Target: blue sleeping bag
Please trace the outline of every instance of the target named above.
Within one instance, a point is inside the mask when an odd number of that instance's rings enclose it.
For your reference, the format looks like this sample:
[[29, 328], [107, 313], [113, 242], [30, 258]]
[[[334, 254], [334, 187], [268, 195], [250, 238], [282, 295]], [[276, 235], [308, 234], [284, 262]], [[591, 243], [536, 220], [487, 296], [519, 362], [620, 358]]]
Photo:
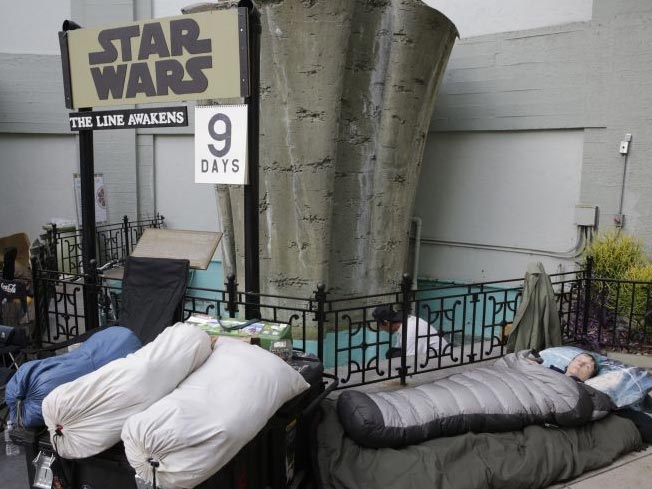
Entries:
[[6, 386], [5, 398], [9, 408], [10, 418], [17, 425], [28, 428], [45, 425], [42, 413], [42, 401], [50, 392], [60, 385], [70, 382], [103, 366], [116, 359], [124, 357], [140, 348], [141, 343], [137, 336], [128, 328], [116, 326], [99, 331], [94, 334], [76, 349], [66, 354], [28, 362], [22, 365]]

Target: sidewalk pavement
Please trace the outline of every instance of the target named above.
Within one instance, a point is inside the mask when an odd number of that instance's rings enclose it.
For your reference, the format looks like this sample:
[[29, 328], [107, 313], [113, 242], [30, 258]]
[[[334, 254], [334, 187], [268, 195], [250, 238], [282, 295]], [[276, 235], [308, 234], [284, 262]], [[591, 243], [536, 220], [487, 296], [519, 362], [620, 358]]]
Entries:
[[[29, 489], [30, 486], [28, 482], [26, 462], [24, 452], [18, 456], [6, 457], [5, 450], [4, 438], [0, 438], [0, 487], [3, 489]], [[4, 433], [0, 432], [1, 437]]]

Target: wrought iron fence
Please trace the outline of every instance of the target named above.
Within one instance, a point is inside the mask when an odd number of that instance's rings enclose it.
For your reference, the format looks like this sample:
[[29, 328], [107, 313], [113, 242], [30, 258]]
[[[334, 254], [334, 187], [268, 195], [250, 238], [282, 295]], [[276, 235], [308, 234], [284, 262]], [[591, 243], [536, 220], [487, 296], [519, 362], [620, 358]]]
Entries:
[[[342, 388], [395, 379], [405, 380], [409, 376], [496, 358], [505, 354], [505, 326], [512, 322], [522, 298], [523, 279], [460, 285], [456, 284], [413, 290], [410, 276], [404, 276], [397, 290], [371, 296], [330, 299], [325, 285], [319, 285], [311, 297], [302, 298], [255, 294], [239, 291], [234, 277], [229, 277], [224, 289], [188, 288], [184, 301], [184, 318], [199, 313], [220, 317], [244, 317], [246, 311], [256, 311], [254, 317], [269, 321], [289, 323], [292, 327], [295, 348], [316, 354], [322, 359], [328, 372], [336, 376]], [[591, 263], [585, 270], [551, 275], [564, 342], [579, 343], [593, 349], [652, 349], [652, 283], [618, 281], [593, 277]], [[36, 270], [35, 287], [39, 326], [44, 343], [53, 343], [71, 338], [85, 331], [88, 322], [83, 310], [83, 291], [89, 286], [98, 299], [101, 323], [119, 323], [121, 282], [117, 279], [95, 281], [93, 277]], [[400, 315], [400, 326], [396, 330], [376, 323], [372, 313], [379, 306], [390, 307]]]
[[608, 279], [593, 279], [587, 282], [589, 286], [580, 290], [582, 307], [578, 315], [569, 323], [567, 337], [585, 345], [589, 349], [595, 350], [608, 349], [652, 354], [652, 283], [646, 282]]
[[[523, 279], [516, 279], [463, 285], [455, 284], [412, 290], [410, 276], [404, 276], [400, 290], [393, 293], [352, 299], [325, 301], [324, 333], [320, 337], [324, 348], [323, 358], [327, 366], [333, 369], [343, 387], [360, 385], [397, 378], [404, 382], [407, 376], [463, 365], [500, 357], [505, 354], [505, 327], [512, 322], [522, 297]], [[584, 281], [584, 272], [570, 272], [550, 276], [565, 337], [569, 339], [569, 328], [576, 323], [581, 306], [581, 296], [577, 293]], [[379, 305], [406, 312], [402, 317], [402, 325], [394, 331], [376, 323], [373, 318], [373, 311]]]
[[[160, 228], [164, 226], [164, 216], [158, 215], [154, 218], [132, 221], [125, 215], [122, 222], [113, 224], [97, 225], [96, 232], [97, 265], [101, 266], [112, 260], [122, 260], [132, 252], [145, 229], [150, 228]], [[56, 259], [56, 269], [64, 273], [73, 274], [79, 274], [83, 272], [82, 261], [82, 229], [59, 229], [55, 224], [47, 232], [47, 241], [52, 250], [53, 255]]]

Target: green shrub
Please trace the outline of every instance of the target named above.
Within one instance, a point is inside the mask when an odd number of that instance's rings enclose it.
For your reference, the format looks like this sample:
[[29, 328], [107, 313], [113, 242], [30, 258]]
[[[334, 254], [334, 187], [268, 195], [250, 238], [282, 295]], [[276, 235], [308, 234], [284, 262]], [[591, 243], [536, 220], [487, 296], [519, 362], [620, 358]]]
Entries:
[[647, 282], [645, 283], [622, 283], [620, 289], [618, 296], [618, 314], [625, 316], [632, 316], [632, 320], [638, 323], [645, 320], [645, 315], [652, 307], [652, 264], [647, 264], [634, 266], [627, 270], [622, 278], [627, 281], [636, 282]]
[[[638, 238], [621, 232], [612, 231], [598, 235], [584, 253], [584, 267], [588, 257], [593, 256], [593, 277], [634, 282], [652, 282], [652, 264], [646, 256], [642, 241]], [[652, 306], [652, 290], [650, 284], [620, 282], [598, 281], [593, 291], [593, 300], [622, 317], [631, 319], [631, 324], [634, 329], [642, 329], [645, 324], [645, 315]]]
[[586, 265], [586, 260], [589, 256], [593, 256], [593, 276], [600, 278], [623, 279], [630, 268], [644, 266], [647, 262], [643, 245], [640, 239], [633, 236], [622, 233], [612, 231], [598, 234], [594, 240], [584, 253], [584, 265]]

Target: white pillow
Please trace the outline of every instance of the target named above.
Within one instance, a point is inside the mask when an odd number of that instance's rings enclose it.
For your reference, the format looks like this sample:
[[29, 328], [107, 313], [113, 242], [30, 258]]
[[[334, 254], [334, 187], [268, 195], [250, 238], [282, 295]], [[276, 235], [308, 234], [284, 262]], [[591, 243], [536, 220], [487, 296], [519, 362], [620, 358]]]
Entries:
[[133, 416], [125, 423], [122, 434], [126, 455], [137, 475], [151, 483], [153, 479], [153, 472], [149, 460], [154, 459], [160, 464], [156, 470], [157, 483], [168, 489], [194, 487], [209, 478], [228, 462], [256, 435], [283, 404], [307, 389], [309, 385], [300, 374], [278, 357], [261, 348], [232, 338], [219, 337], [212, 354], [204, 364], [180, 384], [178, 388], [143, 412]]
[[112, 361], [97, 370], [56, 388], [45, 398], [42, 405], [43, 415], [49, 430], [52, 442], [61, 457], [72, 459], [89, 457], [109, 448], [119, 441], [124, 422], [133, 414], [141, 412], [176, 388], [188, 375], [202, 364], [211, 354], [211, 341], [209, 336], [198, 327], [183, 323], [178, 323], [162, 331], [153, 341], [126, 357]]

